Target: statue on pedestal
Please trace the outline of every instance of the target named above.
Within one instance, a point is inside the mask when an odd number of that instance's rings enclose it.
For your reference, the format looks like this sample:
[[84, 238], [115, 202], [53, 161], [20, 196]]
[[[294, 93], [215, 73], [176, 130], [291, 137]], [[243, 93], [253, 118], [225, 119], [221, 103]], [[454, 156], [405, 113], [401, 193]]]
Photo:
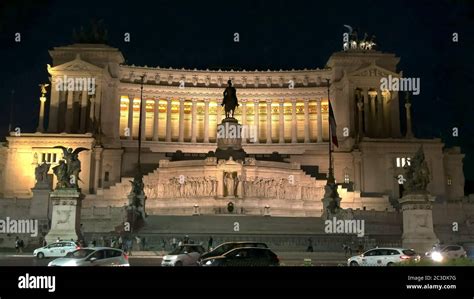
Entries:
[[427, 186], [430, 181], [430, 172], [427, 164], [425, 160], [424, 152], [421, 146], [410, 161], [410, 165], [405, 166], [406, 174], [406, 181], [404, 185], [406, 193], [427, 193]]
[[48, 173], [50, 168], [50, 164], [43, 162], [42, 164], [38, 164], [36, 168], [35, 169], [35, 174], [36, 184], [39, 185], [43, 184], [48, 184], [49, 186]]
[[63, 150], [63, 160], [59, 160], [59, 165], [53, 168], [53, 171], [57, 178], [57, 182], [56, 189], [67, 188], [78, 188], [78, 182], [80, 179], [79, 174], [81, 171], [81, 163], [78, 157], [79, 153], [83, 151], [89, 151], [89, 149], [81, 147], [74, 149], [61, 146], [56, 146], [53, 148], [59, 148]]
[[238, 101], [236, 94], [236, 90], [232, 85], [232, 81], [228, 79], [228, 86], [225, 90], [223, 94], [224, 96], [221, 106], [224, 106], [226, 118], [233, 118], [235, 109], [239, 106]]

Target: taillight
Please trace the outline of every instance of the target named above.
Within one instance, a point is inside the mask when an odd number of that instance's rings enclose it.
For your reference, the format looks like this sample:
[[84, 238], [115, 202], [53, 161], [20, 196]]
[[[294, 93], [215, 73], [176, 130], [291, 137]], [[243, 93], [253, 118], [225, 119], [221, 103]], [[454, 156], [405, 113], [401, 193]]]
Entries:
[[80, 249], [81, 247], [80, 246], [76, 246], [76, 250]]
[[410, 259], [410, 256], [402, 255], [401, 254], [400, 259], [404, 260], [409, 259]]
[[123, 255], [126, 260], [128, 261], [128, 256], [129, 255], [125, 254]]

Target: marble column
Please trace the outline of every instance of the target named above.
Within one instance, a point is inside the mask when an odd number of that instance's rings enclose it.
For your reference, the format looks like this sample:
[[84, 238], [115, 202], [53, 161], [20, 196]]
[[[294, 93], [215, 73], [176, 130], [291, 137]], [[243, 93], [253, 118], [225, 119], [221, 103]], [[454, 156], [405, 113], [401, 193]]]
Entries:
[[323, 131], [322, 112], [322, 98], [317, 98], [317, 130], [318, 134], [317, 138], [317, 142], [323, 142]]
[[387, 92], [382, 92], [383, 106], [384, 129], [384, 136], [387, 137], [391, 137], [391, 124], [390, 105], [390, 100], [391, 102], [390, 96], [390, 92], [386, 91]]
[[44, 128], [44, 113], [45, 107], [46, 97], [42, 96], [41, 98], [40, 96], [40, 104], [39, 119], [38, 123], [37, 132], [43, 133], [45, 131]]
[[[56, 84], [53, 84], [51, 88], [50, 104], [49, 117], [48, 132], [51, 133], [56, 133], [58, 130], [58, 124], [59, 102], [59, 90], [57, 90]], [[53, 76], [52, 82], [54, 82], [54, 78]]]
[[184, 104], [185, 100], [184, 98], [180, 98], [179, 119], [179, 136], [178, 141], [180, 142], [184, 142]]
[[[209, 99], [205, 99], [204, 101], [205, 105], [204, 126], [204, 143], [209, 143], [209, 104], [210, 100]], [[216, 131], [217, 133], [217, 130]]]
[[296, 99], [292, 99], [292, 124], [291, 139], [291, 143], [297, 143], [297, 125], [296, 106]]
[[260, 100], [256, 99], [254, 101], [254, 124], [256, 127], [256, 136], [255, 143], [259, 143], [260, 134], [259, 125], [259, 101]]
[[[129, 102], [128, 115], [128, 126], [129, 134], [128, 139], [132, 140], [133, 138], [133, 105], [134, 95], [128, 95]], [[93, 113], [91, 108], [91, 114], [93, 117]], [[93, 107], [93, 104], [92, 105]]]
[[198, 99], [194, 98], [192, 100], [192, 109], [191, 132], [191, 141], [192, 143], [196, 143], [197, 141], [197, 136], [196, 132], [197, 126], [197, 100]]
[[372, 92], [369, 91], [370, 105], [370, 121], [371, 133], [371, 137], [375, 137], [378, 135], [377, 132], [376, 112], [376, 94], [374, 94], [372, 90]]
[[[96, 124], [95, 121], [95, 107], [96, 101], [94, 96], [93, 96], [89, 99], [90, 103], [89, 124], [89, 132], [94, 132]], [[129, 110], [129, 113], [133, 113], [133, 106], [130, 112]], [[130, 136], [132, 136], [132, 131], [130, 127]], [[129, 120], [130, 122], [130, 119]]]
[[249, 129], [248, 129], [247, 125], [247, 121], [246, 104], [247, 102], [244, 98], [242, 101], [241, 99], [242, 115], [242, 125], [246, 127], [247, 127], [246, 131], [245, 129], [246, 134], [242, 136], [242, 143], [245, 144], [247, 143], [247, 138], [249, 134]]
[[86, 112], [87, 114], [88, 95], [86, 90], [83, 90], [82, 93], [80, 119], [80, 131], [81, 133], [85, 133], [86, 131], [86, 127], [87, 117]]
[[94, 170], [94, 191], [97, 195], [97, 190], [101, 187], [100, 184], [100, 163], [103, 150], [103, 148], [101, 147], [95, 147], [94, 150], [94, 159], [95, 163]]
[[411, 103], [405, 103], [406, 113], [407, 130], [406, 135], [407, 138], [413, 138], [414, 136], [412, 130], [411, 110]]
[[358, 134], [359, 138], [360, 138], [364, 137], [363, 122], [363, 114], [364, 104], [360, 99], [358, 103], [357, 102], [358, 112]]
[[166, 126], [166, 134], [165, 141], [167, 142], [171, 142], [172, 140], [172, 118], [171, 120], [172, 112], [172, 100], [171, 98], [167, 98], [167, 107]]
[[377, 90], [377, 132], [378, 132], [377, 136], [380, 137], [384, 137], [385, 128], [384, 127], [384, 122], [383, 103], [383, 98], [380, 90]]
[[304, 143], [309, 143], [310, 141], [310, 126], [309, 107], [309, 99], [304, 99], [304, 115], [305, 119], [304, 132]]
[[73, 111], [74, 91], [68, 90], [67, 93], [67, 103], [66, 122], [66, 128], [65, 132], [68, 133], [72, 133], [73, 119], [74, 119], [73, 115]]
[[279, 143], [285, 143], [284, 134], [284, 105], [285, 99], [280, 99], [279, 102]]
[[[221, 124], [222, 118], [222, 111], [223, 109], [219, 102], [220, 101], [216, 101], [216, 126], [220, 124]], [[217, 132], [216, 135], [217, 137]]]
[[352, 154], [353, 154], [354, 168], [354, 190], [360, 192], [361, 190], [362, 183], [361, 166], [361, 155], [360, 151], [356, 150], [354, 150]]
[[267, 100], [266, 103], [266, 142], [267, 144], [271, 144], [272, 142], [272, 115], [271, 106], [272, 100]]
[[370, 121], [370, 102], [367, 88], [363, 88], [363, 92], [362, 92], [364, 99], [364, 117], [365, 131], [365, 135], [370, 136], [371, 136], [371, 132], [372, 128]]
[[153, 136], [152, 140], [154, 141], [158, 141], [159, 139], [159, 98], [155, 98], [154, 101], [154, 108], [153, 127]]
[[145, 141], [146, 139], [146, 109], [147, 99], [144, 95], [142, 99], [143, 101], [143, 105], [141, 105], [140, 115], [144, 115], [143, 116], [141, 119], [141, 137], [142, 141]]

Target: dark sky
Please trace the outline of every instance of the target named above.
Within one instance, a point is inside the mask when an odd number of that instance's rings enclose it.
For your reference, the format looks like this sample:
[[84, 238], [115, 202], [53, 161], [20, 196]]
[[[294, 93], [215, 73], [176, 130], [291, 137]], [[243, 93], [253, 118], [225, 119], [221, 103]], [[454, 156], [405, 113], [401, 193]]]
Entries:
[[[255, 0], [223, 1], [76, 1], [19, 1], [0, 2], [0, 53], [2, 60], [0, 76], [0, 136], [5, 134], [9, 120], [11, 90], [15, 89], [14, 102], [14, 125], [21, 127], [23, 131], [33, 131], [37, 124], [39, 104], [39, 83], [47, 81], [46, 64], [51, 62], [47, 49], [72, 43], [72, 29], [91, 23], [90, 19], [103, 19], [109, 32], [109, 44], [121, 49], [128, 64], [182, 68], [284, 69], [324, 67], [331, 53], [340, 50], [344, 23], [375, 35], [382, 51], [396, 53], [401, 59], [399, 70], [404, 70], [404, 77], [421, 77], [421, 93], [413, 98], [414, 131], [417, 137], [441, 137], [449, 145], [460, 145], [465, 154], [465, 179], [474, 180], [474, 106], [471, 89], [474, 85], [474, 1], [284, 1], [280, 0], [260, 1]], [[131, 33], [131, 43], [125, 43], [122, 38], [125, 32]], [[15, 32], [21, 32], [22, 43], [14, 43]], [[452, 43], [452, 32], [459, 32], [459, 43]], [[240, 43], [233, 43], [233, 32], [240, 33]], [[459, 127], [459, 137], [452, 137], [452, 127]]]

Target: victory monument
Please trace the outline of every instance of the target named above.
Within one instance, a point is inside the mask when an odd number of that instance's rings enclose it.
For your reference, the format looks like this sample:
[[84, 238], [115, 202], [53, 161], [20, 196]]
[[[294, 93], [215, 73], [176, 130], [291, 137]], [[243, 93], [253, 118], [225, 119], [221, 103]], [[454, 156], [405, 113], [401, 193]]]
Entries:
[[403, 219], [403, 225], [402, 246], [405, 248], [411, 248], [418, 252], [425, 252], [432, 248], [434, 244], [439, 242], [437, 237], [434, 233], [432, 211], [432, 206], [435, 199], [427, 190], [427, 186], [430, 180], [430, 172], [427, 165], [422, 147], [420, 147], [412, 159], [410, 165], [406, 167], [406, 181], [404, 185], [406, 190], [403, 197], [398, 200], [402, 207]]
[[74, 240], [82, 239], [80, 228], [80, 220], [82, 195], [78, 183], [80, 181], [81, 163], [79, 159], [79, 153], [88, 149], [82, 147], [74, 149], [61, 146], [55, 146], [54, 148], [62, 149], [63, 153], [63, 160], [59, 160], [59, 165], [53, 168], [53, 172], [57, 179], [57, 183], [55, 188], [50, 194], [52, 205], [52, 210], [51, 229], [45, 238], [48, 244], [56, 241], [58, 238], [62, 240]]

